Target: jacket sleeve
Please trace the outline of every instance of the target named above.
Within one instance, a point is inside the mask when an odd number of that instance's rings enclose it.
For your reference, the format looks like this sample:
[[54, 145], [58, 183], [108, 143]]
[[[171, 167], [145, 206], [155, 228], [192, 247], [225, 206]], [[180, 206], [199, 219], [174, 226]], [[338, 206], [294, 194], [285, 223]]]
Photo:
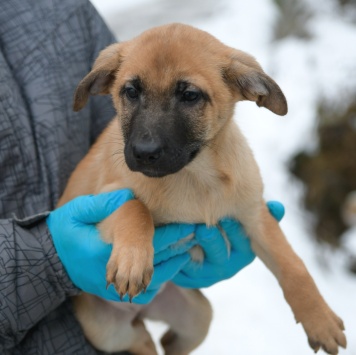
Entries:
[[80, 292], [72, 283], [68, 277], [57, 255], [44, 219], [49, 213], [47, 213], [20, 221], [15, 219], [0, 220], [0, 353], [4, 353], [18, 344], [30, 329], [44, 317], [63, 302], [67, 297], [75, 295]]

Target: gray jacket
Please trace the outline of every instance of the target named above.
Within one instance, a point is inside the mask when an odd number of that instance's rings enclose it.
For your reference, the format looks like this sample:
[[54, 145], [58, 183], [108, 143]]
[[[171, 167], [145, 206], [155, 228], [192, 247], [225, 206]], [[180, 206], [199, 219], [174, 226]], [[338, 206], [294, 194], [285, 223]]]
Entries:
[[85, 0], [0, 0], [0, 354], [94, 354], [98, 353], [86, 342], [80, 327], [73, 315], [69, 297], [79, 292], [68, 278], [54, 248], [42, 213], [53, 209], [65, 186], [67, 180], [76, 165], [87, 152], [92, 143], [114, 114], [110, 99], [106, 97], [91, 98], [90, 104], [78, 114], [71, 110], [73, 93], [78, 82], [89, 70], [99, 51], [115, 40], [91, 4]]

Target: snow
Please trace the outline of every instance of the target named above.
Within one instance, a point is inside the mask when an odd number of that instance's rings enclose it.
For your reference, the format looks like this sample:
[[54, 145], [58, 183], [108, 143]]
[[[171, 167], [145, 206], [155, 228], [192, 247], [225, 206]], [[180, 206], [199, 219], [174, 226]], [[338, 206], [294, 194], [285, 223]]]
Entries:
[[[174, 21], [188, 23], [212, 33], [226, 44], [246, 51], [254, 55], [268, 73], [279, 83], [288, 100], [289, 112], [286, 117], [281, 118], [251, 103], [240, 103], [236, 111], [235, 118], [250, 142], [264, 179], [266, 199], [280, 200], [286, 206], [286, 215], [281, 224], [292, 246], [303, 259], [324, 297], [331, 306], [345, 321], [349, 349], [339, 351], [343, 355], [356, 355], [356, 277], [346, 271], [344, 253], [317, 246], [311, 234], [310, 225], [312, 218], [301, 206], [303, 187], [288, 174], [287, 161], [300, 149], [312, 150], [316, 147], [315, 127], [315, 111], [318, 100], [322, 98], [332, 101], [334, 105], [343, 106], [347, 97], [355, 93], [356, 77], [356, 27], [341, 17], [332, 0], [310, 0], [306, 1], [316, 12], [308, 27], [314, 36], [309, 41], [290, 37], [277, 42], [272, 41], [273, 27], [278, 11], [272, 0], [255, 0], [243, 1], [225, 0], [221, 2], [173, 0], [168, 3], [161, 0], [135, 0], [107, 1], [93, 0], [94, 4], [120, 39], [128, 39], [146, 28]], [[214, 318], [207, 340], [192, 354], [196, 355], [235, 354], [262, 355], [300, 355], [313, 353], [307, 344], [306, 337], [300, 325], [296, 325], [291, 312], [274, 277], [260, 261], [256, 260], [253, 264], [231, 279], [204, 290], [214, 309]], [[347, 235], [345, 248], [356, 245], [356, 227]], [[156, 340], [165, 328], [160, 324], [148, 322]]]

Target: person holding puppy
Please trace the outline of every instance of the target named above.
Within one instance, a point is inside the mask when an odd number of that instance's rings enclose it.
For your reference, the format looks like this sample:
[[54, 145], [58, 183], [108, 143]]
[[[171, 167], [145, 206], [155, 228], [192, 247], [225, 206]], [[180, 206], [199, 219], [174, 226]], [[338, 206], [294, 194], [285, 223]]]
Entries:
[[[100, 51], [116, 40], [88, 0], [71, 1], [27, 0], [0, 1], [0, 229], [0, 354], [94, 354], [98, 353], [86, 340], [73, 312], [70, 298], [84, 291], [106, 299], [121, 302], [113, 286], [106, 289], [105, 268], [112, 248], [100, 240], [96, 225], [127, 201], [134, 198], [132, 191], [123, 190], [92, 196], [82, 196], [57, 209], [56, 204], [72, 171], [115, 113], [108, 97], [95, 97], [82, 112], [74, 113], [71, 108], [73, 92], [80, 79], [86, 74]], [[155, 264], [153, 279], [146, 292], [134, 298], [133, 302], [144, 304], [152, 300], [164, 282], [172, 281], [183, 287], [197, 288], [206, 287], [232, 276], [255, 259], [248, 240], [238, 222], [230, 221], [224, 226], [232, 246], [230, 258], [218, 228], [178, 224], [157, 228], [154, 236]], [[201, 244], [207, 258], [200, 269], [195, 268], [187, 251], [196, 244]], [[280, 219], [284, 208], [276, 202], [269, 205], [272, 215]], [[192, 233], [196, 235], [191, 242], [174, 245], [180, 240]]]

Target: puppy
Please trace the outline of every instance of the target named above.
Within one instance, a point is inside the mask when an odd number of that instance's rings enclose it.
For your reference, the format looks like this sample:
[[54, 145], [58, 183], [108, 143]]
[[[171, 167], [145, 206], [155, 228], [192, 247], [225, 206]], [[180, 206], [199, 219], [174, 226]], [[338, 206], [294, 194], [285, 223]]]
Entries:
[[[301, 260], [290, 247], [277, 223], [269, 213], [262, 196], [263, 188], [260, 173], [248, 144], [232, 118], [236, 102], [243, 100], [253, 101], [279, 115], [287, 114], [286, 99], [279, 87], [250, 55], [225, 45], [207, 33], [182, 24], [172, 24], [148, 30], [133, 40], [112, 45], [101, 52], [91, 71], [80, 83], [75, 93], [74, 110], [78, 111], [84, 107], [90, 95], [111, 94], [117, 115], [73, 173], [59, 204], [59, 206], [79, 195], [90, 194], [122, 188], [132, 188], [137, 199], [126, 203], [99, 225], [103, 239], [113, 244], [113, 250], [107, 266], [107, 281], [114, 284], [118, 293], [132, 298], [146, 288], [150, 281], [153, 268], [153, 254], [152, 239], [155, 225], [176, 222], [216, 224], [223, 217], [230, 216], [240, 221], [251, 239], [253, 249], [277, 278], [297, 321], [302, 323], [311, 347], [316, 351], [321, 347], [330, 354], [338, 354], [338, 346], [346, 347], [343, 322], [327, 305]], [[135, 354], [149, 355], [157, 353], [151, 338], [141, 319], [147, 318], [163, 320], [171, 327], [161, 340], [166, 354], [173, 355], [188, 354], [202, 342], [207, 333], [212, 315], [209, 303], [199, 291], [182, 289], [168, 282], [152, 303], [146, 306], [107, 302], [88, 294], [77, 297], [74, 301], [77, 316], [88, 339], [96, 348], [108, 352], [128, 350]]]

